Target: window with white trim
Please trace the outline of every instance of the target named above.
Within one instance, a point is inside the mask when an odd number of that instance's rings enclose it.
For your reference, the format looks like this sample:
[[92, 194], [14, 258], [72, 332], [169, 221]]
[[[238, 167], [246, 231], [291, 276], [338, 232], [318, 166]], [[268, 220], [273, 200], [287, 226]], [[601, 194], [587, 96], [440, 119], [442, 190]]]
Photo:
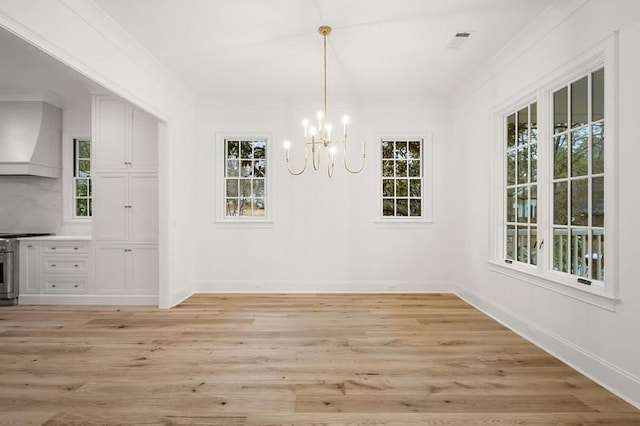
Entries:
[[73, 145], [73, 218], [90, 218], [92, 215], [92, 189], [91, 166], [91, 141], [88, 139], [79, 139], [73, 138]]
[[423, 194], [423, 162], [424, 140], [420, 138], [413, 139], [382, 139], [381, 144], [381, 194], [382, 198], [381, 213], [383, 218], [393, 217], [400, 218], [404, 217], [419, 218], [424, 217]]
[[[535, 274], [547, 279], [599, 294], [611, 294], [605, 287], [605, 188], [605, 150], [605, 99], [611, 94], [605, 93], [605, 70], [601, 63], [560, 83], [540, 90], [536, 99], [512, 108], [502, 115], [503, 127], [502, 161], [504, 165], [502, 206], [503, 210], [501, 251], [504, 262], [522, 272]], [[539, 132], [538, 128], [546, 128], [547, 132]]]
[[506, 198], [505, 215], [506, 219], [505, 226], [505, 258], [532, 265], [537, 265], [537, 177], [538, 173], [537, 160], [538, 129], [537, 112], [537, 103], [534, 102], [506, 116], [506, 144], [505, 157], [506, 165], [506, 183], [505, 188]]
[[600, 68], [554, 91], [552, 95], [552, 133], [553, 231], [552, 266], [554, 270], [567, 273], [588, 280], [604, 281], [605, 261], [604, 194], [604, 100], [605, 96], [604, 77], [604, 68]]
[[267, 140], [263, 138], [225, 138], [224, 143], [224, 190], [225, 218], [265, 218], [267, 210], [266, 181], [267, 167]]

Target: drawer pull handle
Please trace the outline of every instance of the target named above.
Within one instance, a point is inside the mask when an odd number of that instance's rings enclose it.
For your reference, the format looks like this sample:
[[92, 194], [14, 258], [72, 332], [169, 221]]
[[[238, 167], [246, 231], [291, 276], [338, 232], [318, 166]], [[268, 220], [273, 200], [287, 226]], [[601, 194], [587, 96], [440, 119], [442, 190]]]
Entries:
[[56, 250], [56, 247], [51, 247], [51, 250]]
[[52, 288], [56, 288], [57, 285], [56, 284], [52, 284]]
[[74, 288], [78, 288], [80, 286], [78, 284], [74, 284]]
[[80, 249], [78, 247], [74, 247], [74, 251], [75, 249], [76, 251]]
[[78, 264], [74, 264], [75, 269], [76, 268], [80, 266]]
[[53, 264], [50, 266], [55, 267], [56, 267], [56, 264]]

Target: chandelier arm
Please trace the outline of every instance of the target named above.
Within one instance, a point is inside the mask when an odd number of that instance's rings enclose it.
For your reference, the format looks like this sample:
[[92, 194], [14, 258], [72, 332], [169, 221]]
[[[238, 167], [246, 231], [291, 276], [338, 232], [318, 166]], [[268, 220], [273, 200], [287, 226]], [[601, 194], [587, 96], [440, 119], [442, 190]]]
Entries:
[[[320, 164], [320, 149], [316, 150], [315, 147], [315, 142], [312, 142], [312, 161], [313, 167], [315, 171], [319, 170]], [[316, 153], [317, 150], [317, 155]]]
[[366, 144], [367, 143], [363, 142], [362, 147], [362, 164], [359, 169], [355, 170], [351, 169], [348, 164], [347, 157], [346, 141], [345, 140], [344, 149], [344, 154], [343, 156], [344, 166], [347, 171], [352, 174], [356, 174], [361, 172], [363, 170], [366, 163]]
[[290, 174], [296, 176], [300, 175], [306, 171], [307, 165], [307, 149], [305, 145], [304, 150], [304, 164], [302, 169], [298, 172], [296, 172], [292, 170], [290, 164], [290, 162], [287, 158], [286, 165], [287, 163], [287, 168]]

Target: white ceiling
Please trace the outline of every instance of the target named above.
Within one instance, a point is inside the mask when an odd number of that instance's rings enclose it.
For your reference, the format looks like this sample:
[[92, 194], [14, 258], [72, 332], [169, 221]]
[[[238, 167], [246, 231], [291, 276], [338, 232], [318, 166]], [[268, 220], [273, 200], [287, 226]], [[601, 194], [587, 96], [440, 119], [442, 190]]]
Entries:
[[[322, 38], [316, 31], [320, 25], [333, 26], [333, 32], [329, 37], [329, 95], [341, 97], [419, 97], [431, 95], [447, 95], [491, 57], [502, 49], [555, 0], [134, 0], [94, 0], [97, 4], [161, 62], [200, 95], [211, 96], [259, 98], [266, 97], [318, 97], [322, 86]], [[463, 46], [455, 49], [448, 46], [455, 34], [464, 30], [473, 35]]]

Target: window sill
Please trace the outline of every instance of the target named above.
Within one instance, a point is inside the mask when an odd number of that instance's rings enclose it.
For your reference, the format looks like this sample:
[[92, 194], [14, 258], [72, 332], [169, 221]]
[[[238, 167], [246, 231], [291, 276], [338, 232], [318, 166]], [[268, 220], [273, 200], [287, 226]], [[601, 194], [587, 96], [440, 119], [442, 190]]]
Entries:
[[392, 218], [380, 218], [373, 221], [374, 225], [379, 228], [431, 228], [433, 225], [433, 220], [422, 218], [399, 218], [396, 217]]
[[274, 224], [274, 221], [269, 219], [224, 219], [214, 221], [215, 227], [228, 228], [272, 228]]
[[614, 312], [618, 299], [604, 293], [600, 287], [588, 288], [582, 288], [557, 278], [553, 273], [543, 273], [536, 271], [530, 271], [513, 264], [508, 264], [493, 260], [487, 261], [491, 266], [491, 270], [497, 273], [555, 292], [609, 311]]

